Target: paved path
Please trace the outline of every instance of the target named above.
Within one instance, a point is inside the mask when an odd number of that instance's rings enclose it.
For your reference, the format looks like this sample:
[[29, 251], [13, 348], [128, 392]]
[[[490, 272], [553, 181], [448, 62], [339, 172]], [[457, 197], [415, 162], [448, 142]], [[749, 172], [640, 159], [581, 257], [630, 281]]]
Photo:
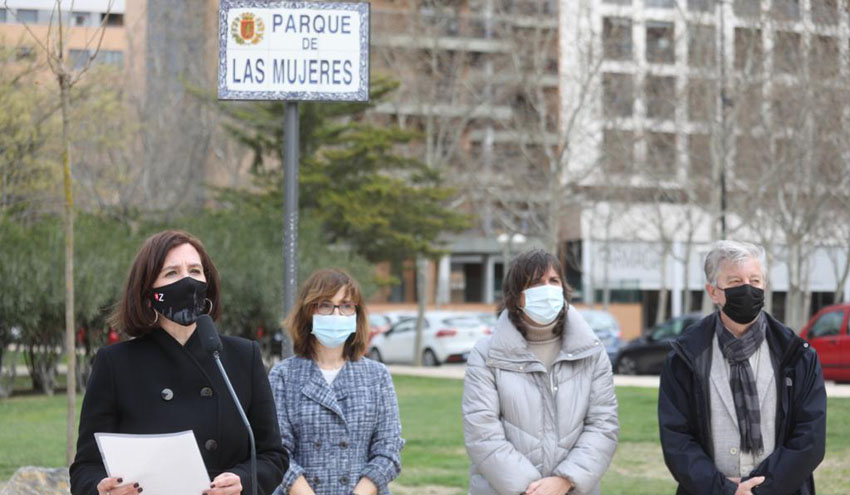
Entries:
[[[402, 375], [438, 378], [464, 379], [465, 365], [459, 364], [451, 364], [434, 367], [418, 367], [399, 365], [389, 365], [388, 367], [392, 375]], [[659, 388], [659, 377], [650, 375], [633, 376], [629, 375], [614, 375], [614, 382], [616, 386], [629, 386], [651, 388]], [[826, 384], [827, 396], [835, 398], [850, 398], [850, 384], [837, 384], [828, 380]]]

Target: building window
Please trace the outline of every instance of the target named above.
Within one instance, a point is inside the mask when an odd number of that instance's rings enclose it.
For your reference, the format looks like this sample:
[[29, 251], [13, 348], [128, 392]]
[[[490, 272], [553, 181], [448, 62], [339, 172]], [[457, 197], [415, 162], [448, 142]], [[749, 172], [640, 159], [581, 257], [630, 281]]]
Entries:
[[803, 113], [799, 112], [800, 106], [796, 97], [800, 89], [792, 86], [776, 84], [772, 87], [771, 94], [771, 102], [772, 115], [778, 127], [782, 126], [788, 129], [795, 129], [799, 127], [800, 123], [800, 119]]
[[712, 11], [715, 5], [715, 0], [688, 0], [687, 6], [689, 10], [704, 12]]
[[809, 55], [809, 68], [812, 78], [816, 80], [821, 79], [831, 79], [835, 78], [839, 75], [840, 63], [839, 43], [837, 38], [829, 36], [818, 36], [811, 37]]
[[839, 20], [838, 9], [838, 0], [811, 0], [811, 11], [812, 19], [815, 23], [828, 24], [837, 24]]
[[701, 181], [698, 183], [708, 184], [712, 182], [712, 171], [713, 167], [712, 163], [710, 135], [701, 134], [693, 134], [688, 136], [689, 178]]
[[767, 168], [772, 166], [772, 157], [768, 156], [770, 148], [768, 141], [763, 138], [758, 138], [746, 135], [736, 137], [735, 167], [734, 174], [736, 178], [754, 182], [765, 179], [763, 173]]
[[124, 24], [123, 14], [111, 13], [107, 14], [103, 13], [100, 18], [101, 23], [107, 26], [123, 26]]
[[655, 8], [674, 8], [677, 0], [645, 0], [646, 7]]
[[734, 43], [735, 57], [735, 68], [739, 70], [745, 70], [751, 73], [759, 70], [763, 59], [761, 31], [756, 29], [739, 28], [735, 28], [735, 39]]
[[688, 119], [693, 122], [703, 122], [712, 120], [714, 116], [714, 111], [716, 103], [716, 93], [714, 89], [712, 81], [704, 79], [691, 79], [688, 83]]
[[30, 9], [18, 9], [15, 14], [16, 21], [19, 23], [28, 24], [36, 24], [38, 21], [38, 11]]
[[603, 2], [601, 3], [616, 5], [629, 6], [632, 4], [632, 0], [603, 0]]
[[612, 17], [605, 17], [603, 20], [603, 45], [604, 55], [606, 59], [619, 60], [632, 60], [632, 19]]
[[611, 129], [605, 129], [603, 137], [603, 147], [602, 151], [603, 169], [606, 173], [619, 174], [624, 174], [629, 173], [633, 170], [634, 154], [634, 136], [631, 131], [627, 131]]
[[676, 171], [676, 135], [671, 133], [649, 132], [647, 135], [647, 153], [648, 169], [651, 174], [665, 178], [673, 179]]
[[69, 52], [69, 59], [73, 68], [76, 70], [79, 70], [86, 66], [89, 56], [88, 50], [72, 49]]
[[715, 31], [713, 26], [693, 24], [688, 24], [688, 52], [689, 66], [694, 67], [705, 68], [714, 67], [716, 63], [716, 54]]
[[646, 26], [646, 61], [652, 63], [660, 63], [671, 64], [675, 61], [674, 42], [674, 27], [673, 23], [652, 21], [647, 21]]
[[744, 16], [755, 17], [759, 15], [760, 11], [760, 4], [761, 0], [734, 0], [733, 9], [734, 13], [739, 16]]
[[794, 74], [800, 69], [801, 55], [801, 37], [799, 33], [789, 32], [776, 32], [774, 42], [774, 70], [779, 73]]
[[[100, 50], [92, 62], [92, 64], [102, 64], [111, 65], [119, 67], [123, 66], [123, 52], [111, 50]], [[89, 59], [90, 55], [94, 51], [75, 49], [69, 50], [69, 58], [74, 69], [77, 70], [84, 68]]]
[[626, 117], [630, 117], [633, 113], [634, 87], [633, 76], [629, 74], [604, 73], [603, 78], [603, 109], [605, 117], [611, 118]]
[[89, 13], [83, 12], [73, 12], [71, 15], [71, 21], [72, 25], [78, 27], [87, 26], [91, 17]]
[[644, 82], [645, 95], [647, 108], [647, 117], [662, 120], [671, 120], [675, 118], [676, 98], [676, 77], [671, 77], [647, 76]]
[[95, 62], [119, 67], [123, 67], [123, 52], [116, 50], [100, 50], [100, 51], [95, 59]]
[[795, 21], [800, 19], [800, 0], [773, 0], [772, 5], [772, 14], [774, 18], [780, 21]]
[[757, 82], [749, 84], [739, 84], [733, 100], [735, 104], [736, 122], [741, 130], [752, 129], [759, 126], [762, 122], [762, 105], [764, 100], [762, 84]]

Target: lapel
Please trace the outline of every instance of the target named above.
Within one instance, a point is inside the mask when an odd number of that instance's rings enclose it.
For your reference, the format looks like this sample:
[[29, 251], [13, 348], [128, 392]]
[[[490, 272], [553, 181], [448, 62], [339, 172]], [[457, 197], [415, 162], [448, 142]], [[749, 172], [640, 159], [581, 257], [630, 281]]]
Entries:
[[163, 329], [158, 328], [151, 331], [151, 337], [174, 364], [182, 370], [188, 364], [188, 368], [196, 370], [201, 377], [208, 383], [210, 383], [219, 394], [227, 393], [226, 386], [221, 378], [220, 373], [212, 357], [201, 348], [200, 340], [195, 331], [183, 346]]
[[767, 343], [767, 338], [760, 347], [759, 354], [759, 361], [757, 365], [758, 373], [756, 377], [757, 389], [759, 394], [760, 410], [765, 412], [765, 401], [771, 388], [774, 387], [775, 379], [775, 375], [769, 347]]
[[[299, 359], [303, 362], [301, 371], [305, 373], [307, 378], [304, 386], [302, 389], [302, 394], [336, 414], [345, 422], [345, 417], [341, 408], [338, 402], [338, 397], [334, 391], [327, 382], [313, 359]], [[347, 370], [349, 364], [346, 363], [340, 373], [334, 381], [335, 389], [340, 388], [338, 381]]]
[[729, 376], [728, 371], [725, 365], [724, 358], [720, 349], [717, 337], [713, 336], [712, 341], [713, 349], [710, 376], [710, 380], [726, 410], [736, 427], [738, 426], [737, 414], [735, 410], [734, 400], [729, 382]]

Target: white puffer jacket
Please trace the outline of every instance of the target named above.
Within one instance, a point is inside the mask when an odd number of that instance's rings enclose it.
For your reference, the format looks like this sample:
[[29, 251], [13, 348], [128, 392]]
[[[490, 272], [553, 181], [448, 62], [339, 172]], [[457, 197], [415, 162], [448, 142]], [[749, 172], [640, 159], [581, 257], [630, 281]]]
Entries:
[[510, 321], [506, 312], [502, 312], [492, 336], [479, 342], [469, 357], [462, 403], [465, 443], [471, 461], [469, 495], [520, 495], [532, 481], [551, 476], [559, 476], [570, 479], [575, 487], [570, 493], [599, 495], [601, 477], [607, 469], [616, 450], [619, 427], [611, 364], [603, 346], [575, 308], [569, 307], [560, 350], [550, 373], [529, 349], [525, 339]]

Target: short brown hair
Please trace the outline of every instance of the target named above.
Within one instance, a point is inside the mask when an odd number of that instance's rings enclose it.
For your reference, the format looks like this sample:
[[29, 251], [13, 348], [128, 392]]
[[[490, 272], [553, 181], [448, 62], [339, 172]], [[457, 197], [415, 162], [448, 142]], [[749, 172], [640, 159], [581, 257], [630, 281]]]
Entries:
[[312, 318], [316, 308], [322, 301], [332, 299], [341, 288], [345, 288], [347, 297], [357, 306], [356, 319], [356, 332], [348, 337], [344, 345], [343, 356], [350, 361], [356, 361], [365, 354], [369, 333], [369, 329], [366, 311], [362, 301], [362, 294], [358, 282], [346, 272], [340, 269], [332, 268], [317, 270], [303, 283], [295, 305], [285, 321], [286, 326], [292, 339], [294, 353], [303, 358], [316, 359], [315, 348], [317, 340], [312, 333]]
[[503, 306], [508, 312], [509, 319], [520, 332], [525, 336], [525, 329], [521, 317], [521, 311], [519, 307], [519, 300], [523, 291], [537, 282], [549, 268], [553, 268], [562, 281], [562, 286], [565, 302], [564, 308], [558, 317], [558, 321], [553, 330], [554, 335], [561, 335], [566, 317], [566, 309], [569, 304], [571, 289], [566, 280], [562, 265], [557, 257], [541, 249], [533, 249], [522, 253], [513, 260], [504, 278], [502, 286], [503, 296]]
[[157, 316], [150, 303], [152, 287], [162, 268], [166, 257], [172, 249], [187, 243], [193, 246], [199, 254], [207, 284], [207, 298], [213, 303], [209, 315], [216, 320], [221, 313], [219, 276], [216, 268], [200, 240], [186, 232], [177, 230], [167, 230], [150, 236], [141, 246], [131, 266], [121, 298], [109, 319], [111, 325], [134, 337], [142, 336], [157, 327]]

